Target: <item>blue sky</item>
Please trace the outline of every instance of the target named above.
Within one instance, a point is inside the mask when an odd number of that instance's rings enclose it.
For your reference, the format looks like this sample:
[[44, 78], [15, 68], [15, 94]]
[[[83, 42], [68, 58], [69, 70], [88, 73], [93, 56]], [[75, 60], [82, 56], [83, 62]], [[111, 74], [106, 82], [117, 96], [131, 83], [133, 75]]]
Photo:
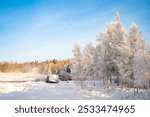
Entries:
[[116, 11], [120, 12], [122, 23], [127, 30], [129, 29], [130, 25], [133, 21], [137, 23], [143, 34], [148, 43], [150, 40], [149, 30], [150, 24], [150, 0], [0, 0], [0, 61], [15, 61], [20, 62], [36, 60], [42, 61], [48, 59], [66, 59], [72, 57], [72, 50], [74, 43], [79, 43], [83, 46], [89, 42], [96, 43], [96, 34], [99, 32], [105, 32], [106, 24], [113, 20]]

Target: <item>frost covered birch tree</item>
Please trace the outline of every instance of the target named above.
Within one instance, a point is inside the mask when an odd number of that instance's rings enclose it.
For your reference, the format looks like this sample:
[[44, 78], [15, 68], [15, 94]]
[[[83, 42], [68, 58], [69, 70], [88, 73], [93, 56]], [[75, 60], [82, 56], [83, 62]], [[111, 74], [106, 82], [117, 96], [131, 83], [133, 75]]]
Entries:
[[128, 36], [130, 41], [130, 45], [132, 50], [132, 69], [134, 81], [134, 87], [136, 87], [137, 89], [137, 94], [138, 92], [138, 88], [142, 87], [145, 86], [149, 89], [149, 80], [150, 80], [149, 78], [150, 74], [148, 73], [150, 73], [149, 69], [150, 65], [149, 67], [150, 58], [149, 51], [147, 46], [139, 29], [135, 23], [132, 23], [131, 27], [130, 28], [129, 34]]
[[120, 69], [119, 71], [119, 67], [123, 67], [120, 65], [123, 64], [122, 58], [122, 52], [121, 54], [122, 46], [124, 41], [125, 35], [124, 29], [121, 23], [119, 13], [116, 13], [115, 20], [108, 24], [106, 30], [106, 32], [102, 33], [99, 34], [99, 36], [98, 40], [101, 40], [101, 42], [99, 46], [101, 46], [101, 57], [98, 58], [102, 60], [98, 60], [101, 61], [101, 71], [103, 75], [103, 80], [104, 78], [106, 82], [112, 84], [112, 78], [116, 75], [118, 86], [120, 81], [119, 78], [123, 73], [121, 73]]
[[83, 89], [83, 75], [82, 77], [83, 72], [82, 57], [81, 49], [80, 44], [76, 44], [74, 45], [73, 54], [74, 56], [72, 60], [72, 75], [73, 79], [80, 80], [81, 84], [81, 88]]
[[101, 50], [96, 52], [98, 52], [99, 55], [100, 53], [98, 60], [100, 64], [96, 64], [99, 65], [100, 65], [101, 68], [100, 68], [102, 75], [101, 74], [103, 81], [103, 83], [106, 84], [107, 88], [108, 87], [112, 84], [111, 75], [111, 66], [112, 62], [111, 57], [112, 49], [110, 47], [110, 43], [109, 45], [110, 39], [110, 37], [109, 39], [107, 33], [101, 33], [99, 36], [99, 41], [101, 41], [101, 45], [99, 45]]
[[[102, 73], [103, 75], [102, 70], [102, 63], [103, 63], [102, 59], [103, 61], [102, 57], [101, 48], [101, 44], [98, 44], [95, 49], [92, 62], [93, 71], [93, 75], [94, 79], [99, 80], [103, 78]], [[104, 81], [103, 79], [103, 83], [104, 85]]]
[[72, 62], [72, 74], [75, 80], [76, 79], [81, 81], [81, 87], [83, 90], [83, 81], [88, 79], [92, 80], [90, 79], [94, 80], [93, 77], [93, 70], [92, 63], [94, 51], [95, 48], [94, 47], [90, 42], [89, 44], [87, 44], [83, 50], [82, 52], [81, 49], [81, 48], [79, 44], [75, 44], [74, 49], [73, 51], [74, 55]]
[[93, 85], [95, 85], [93, 74], [93, 68], [92, 64], [94, 52], [95, 49], [93, 45], [91, 44], [93, 43], [90, 43], [86, 45], [83, 51], [82, 56], [82, 61], [83, 67], [82, 65], [83, 69], [83, 72], [82, 77], [83, 75], [84, 79], [90, 79], [91, 80], [92, 78], [93, 82]]

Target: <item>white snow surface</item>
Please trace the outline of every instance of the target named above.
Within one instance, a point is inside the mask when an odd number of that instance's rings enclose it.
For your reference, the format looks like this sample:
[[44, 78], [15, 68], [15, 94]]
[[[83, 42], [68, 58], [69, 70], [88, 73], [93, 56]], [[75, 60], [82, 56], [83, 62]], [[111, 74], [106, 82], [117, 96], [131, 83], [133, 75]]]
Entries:
[[[78, 81], [59, 81], [59, 83], [45, 83], [46, 75], [35, 74], [31, 73], [25, 74], [10, 74], [12, 73], [6, 74], [0, 73], [0, 99], [3, 100], [19, 100], [17, 99], [26, 100], [65, 100], [88, 100], [92, 99], [93, 100], [106, 99], [110, 99], [114, 100], [119, 99], [132, 99], [130, 100], [137, 99], [145, 99], [149, 101], [150, 97], [147, 92], [147, 91], [142, 90], [141, 89], [139, 94], [134, 95], [133, 90], [133, 89], [124, 88], [122, 89], [118, 87], [110, 90], [106, 89], [106, 87], [97, 83], [97, 87], [93, 87], [89, 81], [89, 86], [87, 82], [86, 85], [82, 91], [80, 88], [80, 82]], [[24, 82], [19, 82], [22, 81]]]
[[46, 79], [46, 75], [42, 75], [37, 73], [32, 72], [30, 73], [0, 73], [0, 81], [3, 82], [1, 81], [5, 82], [9, 82], [13, 81], [16, 82], [14, 81], [18, 82], [19, 80], [19, 82], [34, 81], [44, 81]]

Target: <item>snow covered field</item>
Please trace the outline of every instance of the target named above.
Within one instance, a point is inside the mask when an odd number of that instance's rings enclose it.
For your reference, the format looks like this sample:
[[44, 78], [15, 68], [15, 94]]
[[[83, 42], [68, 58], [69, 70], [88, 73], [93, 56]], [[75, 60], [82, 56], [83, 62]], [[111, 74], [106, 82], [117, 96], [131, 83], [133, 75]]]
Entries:
[[88, 99], [150, 99], [150, 96], [146, 93], [148, 92], [140, 90], [140, 94], [136, 94], [134, 97], [133, 90], [133, 89], [128, 90], [127, 88], [125, 89], [115, 88], [115, 90], [109, 90], [104, 87], [105, 86], [100, 86], [96, 88], [92, 87], [88, 89], [86, 88], [82, 90], [80, 88], [80, 83], [77, 81], [67, 81], [69, 82], [63, 81], [58, 82], [60, 83], [54, 84], [45, 83], [45, 79], [46, 77], [45, 75], [35, 74], [2, 74], [1, 72], [0, 77], [0, 99], [2, 100], [11, 99], [15, 100], [16, 99], [29, 99], [33, 100], [40, 99], [47, 99], [49, 100], [54, 99], [52, 100], [59, 99], [83, 99], [87, 100]]

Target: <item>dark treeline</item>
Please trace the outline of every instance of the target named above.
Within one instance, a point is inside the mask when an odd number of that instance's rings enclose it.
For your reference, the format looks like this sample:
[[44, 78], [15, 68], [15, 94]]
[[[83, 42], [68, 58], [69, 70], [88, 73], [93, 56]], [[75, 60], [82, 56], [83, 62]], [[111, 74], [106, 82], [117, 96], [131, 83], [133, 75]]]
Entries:
[[54, 59], [52, 60], [48, 60], [40, 62], [38, 61], [27, 62], [23, 63], [11, 62], [0, 62], [0, 72], [7, 73], [11, 72], [20, 73], [35, 72], [41, 73], [44, 74], [48, 74], [52, 73], [54, 74], [60, 69], [68, 65], [69, 65], [69, 60], [58, 60]]

